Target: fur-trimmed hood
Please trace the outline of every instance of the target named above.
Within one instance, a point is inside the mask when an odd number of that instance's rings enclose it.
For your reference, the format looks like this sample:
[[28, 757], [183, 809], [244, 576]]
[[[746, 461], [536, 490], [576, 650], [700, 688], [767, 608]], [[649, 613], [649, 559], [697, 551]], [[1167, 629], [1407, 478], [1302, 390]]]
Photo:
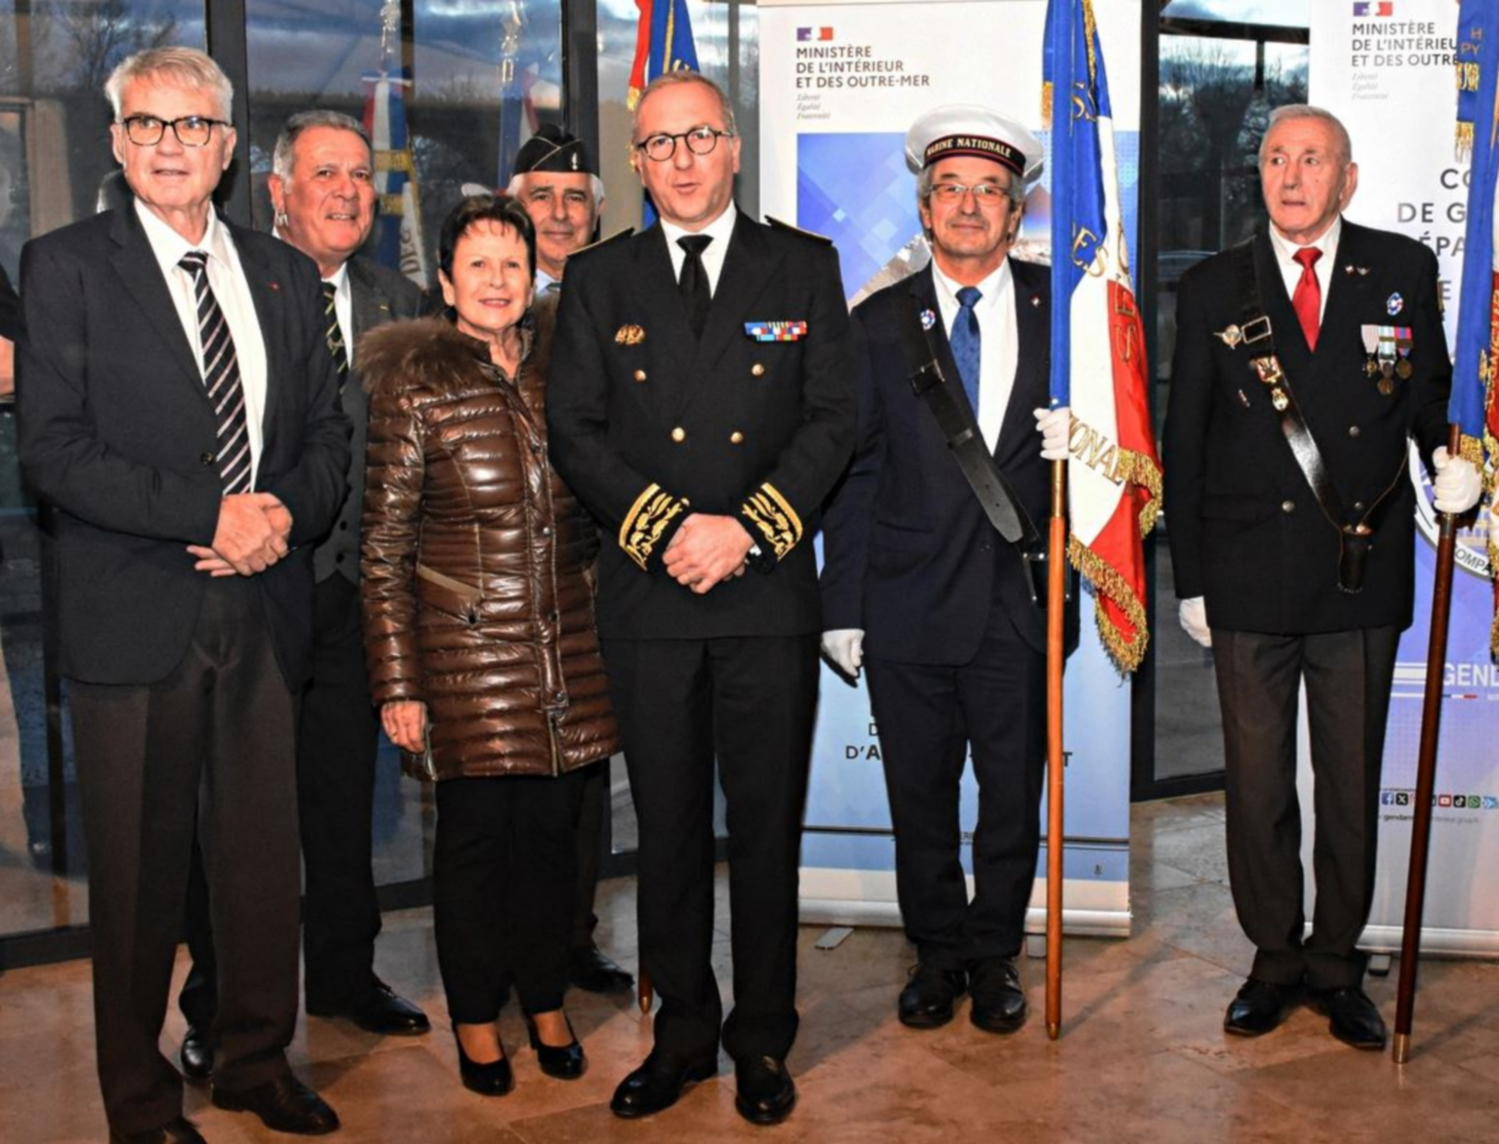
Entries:
[[[450, 319], [438, 316], [414, 319], [386, 324], [361, 335], [356, 344], [356, 359], [363, 387], [368, 394], [416, 388], [437, 394], [453, 388], [463, 378], [472, 378], [473, 371], [492, 364], [485, 343], [460, 331]], [[544, 379], [548, 368], [556, 309], [555, 295], [540, 295], [521, 323], [523, 339], [522, 373], [525, 378]]]

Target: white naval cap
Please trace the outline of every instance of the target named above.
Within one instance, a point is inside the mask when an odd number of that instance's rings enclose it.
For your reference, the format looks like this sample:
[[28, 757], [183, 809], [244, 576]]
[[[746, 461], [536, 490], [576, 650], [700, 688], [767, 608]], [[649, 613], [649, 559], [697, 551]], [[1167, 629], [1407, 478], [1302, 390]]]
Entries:
[[1043, 164], [1044, 150], [1039, 140], [1021, 124], [986, 107], [972, 104], [954, 104], [936, 108], [921, 115], [906, 133], [905, 150], [907, 163], [912, 172], [918, 172], [942, 158], [955, 155], [973, 155], [993, 160], [1019, 176], [1027, 185], [1039, 177]]

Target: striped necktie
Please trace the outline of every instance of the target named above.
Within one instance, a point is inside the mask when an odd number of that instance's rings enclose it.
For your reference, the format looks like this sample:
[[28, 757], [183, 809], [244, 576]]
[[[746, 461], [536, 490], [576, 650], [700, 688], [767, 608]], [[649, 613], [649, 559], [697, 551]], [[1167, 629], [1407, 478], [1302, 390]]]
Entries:
[[350, 365], [342, 330], [338, 318], [336, 306], [337, 287], [332, 281], [323, 281], [321, 285], [325, 308], [325, 334], [329, 350], [335, 363], [339, 380], [339, 392], [342, 393]]
[[195, 249], [184, 255], [178, 264], [193, 277], [200, 331], [205, 389], [215, 411], [218, 443], [217, 454], [224, 496], [250, 492], [252, 461], [245, 408], [245, 399], [237, 357], [228, 323], [208, 281], [206, 270], [208, 254]]

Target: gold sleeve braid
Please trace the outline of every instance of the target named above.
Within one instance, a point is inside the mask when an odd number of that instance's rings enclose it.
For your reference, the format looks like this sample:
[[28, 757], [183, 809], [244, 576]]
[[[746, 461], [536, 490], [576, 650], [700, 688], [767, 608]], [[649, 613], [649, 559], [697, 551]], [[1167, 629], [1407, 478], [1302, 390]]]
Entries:
[[687, 509], [690, 501], [672, 496], [653, 483], [644, 490], [632, 505], [621, 526], [618, 538], [620, 546], [643, 570], [648, 569], [651, 557], [662, 535], [674, 519]]
[[741, 516], [751, 523], [758, 532], [757, 541], [764, 543], [774, 554], [777, 560], [783, 559], [801, 539], [803, 534], [802, 521], [790, 504], [774, 486], [766, 482], [742, 503]]

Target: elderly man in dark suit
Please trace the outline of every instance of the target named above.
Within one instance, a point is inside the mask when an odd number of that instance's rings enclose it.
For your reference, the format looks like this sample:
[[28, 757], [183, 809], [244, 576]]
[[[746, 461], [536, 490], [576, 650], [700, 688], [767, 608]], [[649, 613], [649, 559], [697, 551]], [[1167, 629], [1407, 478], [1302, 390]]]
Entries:
[[713, 929], [713, 763], [715, 754], [728, 808], [735, 1008], [720, 1034], [736, 1065], [738, 1111], [755, 1123], [774, 1123], [789, 1114], [796, 1092], [783, 1063], [795, 1035], [798, 848], [816, 692], [819, 613], [809, 520], [844, 467], [853, 442], [855, 406], [846, 352], [847, 313], [836, 254], [824, 239], [746, 219], [732, 204], [740, 148], [730, 106], [720, 88], [694, 72], [654, 80], [635, 108], [633, 158], [661, 222], [636, 236], [608, 241], [569, 258], [548, 385], [553, 464], [613, 538], [600, 557], [599, 625], [640, 826], [639, 899], [641, 963], [662, 999], [652, 1054], [617, 1088], [612, 1107], [622, 1117], [644, 1116], [673, 1104], [686, 1084], [715, 1075], [722, 1017], [720, 995], [710, 963]]
[[[1039, 411], [1046, 453], [1032, 413], [1048, 403], [1050, 293], [1048, 268], [1009, 257], [1024, 213], [1026, 185], [1040, 172], [1042, 146], [1022, 125], [980, 106], [936, 108], [915, 121], [906, 138], [907, 162], [918, 173], [917, 204], [933, 257], [926, 269], [871, 296], [854, 311], [854, 354], [859, 370], [859, 440], [851, 470], [827, 510], [823, 575], [824, 651], [851, 678], [865, 668], [879, 736], [896, 844], [897, 893], [907, 934], [919, 961], [898, 999], [898, 1019], [912, 1028], [935, 1028], [952, 1020], [955, 1002], [972, 987], [971, 1023], [991, 1033], [1013, 1033], [1024, 1023], [1027, 1009], [1016, 966], [1037, 859], [1044, 744], [1046, 617], [1034, 601], [1027, 552], [1002, 538], [986, 516], [932, 411], [914, 394], [899, 329], [916, 312], [966, 422], [975, 428], [1021, 508], [1035, 522], [1048, 512], [1048, 457], [1064, 457], [1068, 410]], [[970, 747], [979, 790], [979, 818], [973, 841], [974, 898], [970, 903], [960, 858], [959, 787]]]
[[[1378, 800], [1386, 721], [1399, 635], [1413, 620], [1413, 490], [1406, 474], [1408, 442], [1414, 440], [1436, 473], [1436, 508], [1461, 513], [1477, 502], [1481, 481], [1470, 461], [1449, 457], [1444, 446], [1451, 367], [1442, 325], [1435, 256], [1413, 239], [1356, 225], [1341, 217], [1356, 188], [1358, 173], [1345, 127], [1325, 110], [1300, 104], [1276, 109], [1260, 147], [1260, 173], [1270, 225], [1247, 242], [1195, 266], [1181, 281], [1164, 458], [1172, 560], [1183, 626], [1214, 658], [1225, 736], [1228, 868], [1240, 924], [1257, 949], [1249, 979], [1226, 1010], [1225, 1030], [1245, 1037], [1268, 1033], [1304, 1000], [1328, 1018], [1332, 1035], [1360, 1049], [1382, 1048], [1387, 1031], [1378, 1010], [1361, 988], [1366, 958], [1355, 948], [1370, 909], [1375, 872]], [[1311, 934], [1304, 938], [1300, 813], [1295, 785], [1298, 691], [1306, 689], [1315, 787], [1315, 907]]]
[[296, 1021], [299, 874], [295, 774], [295, 701], [311, 662], [312, 542], [326, 532], [343, 497], [350, 429], [338, 406], [338, 382], [323, 334], [316, 266], [289, 246], [217, 218], [210, 197], [233, 156], [232, 89], [217, 64], [196, 49], [164, 48], [137, 53], [118, 66], [105, 87], [116, 116], [110, 133], [135, 201], [29, 242], [22, 259], [24, 331], [18, 354], [22, 464], [39, 494], [55, 507], [60, 670], [67, 682], [89, 859], [98, 1065], [112, 1140], [201, 1140], [182, 1112], [182, 1078], [158, 1049], [195, 830], [202, 843], [220, 957], [214, 1104], [258, 1114], [272, 1129], [321, 1134], [339, 1126], [333, 1110], [292, 1075], [285, 1055]]
[[[359, 532], [363, 496], [367, 405], [353, 357], [354, 341], [368, 329], [422, 313], [423, 292], [404, 276], [359, 254], [376, 219], [371, 144], [360, 122], [336, 111], [312, 110], [291, 115], [277, 139], [269, 183], [277, 236], [313, 259], [322, 278], [325, 333], [339, 371], [343, 410], [354, 426], [346, 495], [332, 528], [314, 547], [313, 673], [303, 697], [298, 721], [297, 772], [300, 831], [305, 872], [304, 949], [306, 1009], [312, 1015], [342, 1017], [378, 1035], [424, 1034], [431, 1026], [421, 1010], [388, 988], [374, 972], [374, 946], [381, 924], [372, 868], [372, 825], [378, 722], [368, 691], [358, 594]], [[178, 1001], [189, 1024], [179, 1058], [188, 1079], [205, 1080], [212, 1074], [216, 965], [207, 898], [200, 865], [195, 864], [188, 897], [188, 939], [194, 962]]]

